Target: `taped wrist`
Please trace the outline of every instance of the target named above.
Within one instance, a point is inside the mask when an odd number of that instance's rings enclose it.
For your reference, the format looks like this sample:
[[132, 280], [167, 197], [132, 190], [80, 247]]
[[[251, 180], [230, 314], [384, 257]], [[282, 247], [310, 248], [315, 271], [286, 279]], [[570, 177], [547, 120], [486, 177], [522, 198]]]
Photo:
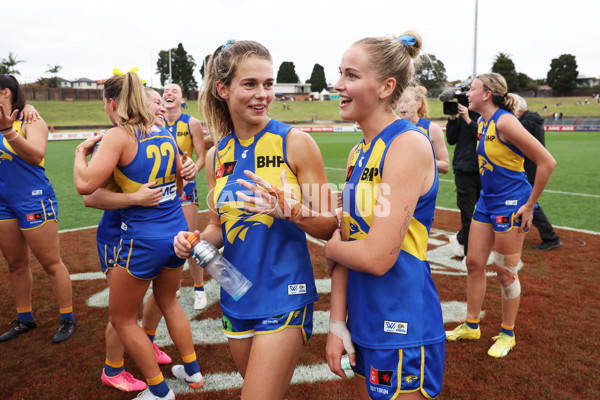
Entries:
[[329, 320], [329, 331], [341, 339], [342, 339], [343, 344], [346, 351], [349, 354], [356, 353], [351, 339], [351, 335], [344, 321], [339, 321]]
[[279, 188], [272, 186], [264, 188], [270, 196], [274, 197], [276, 203], [275, 207], [278, 214], [279, 218], [288, 220], [293, 222], [298, 216], [301, 212], [303, 205], [295, 198], [294, 194], [290, 192], [286, 192]]

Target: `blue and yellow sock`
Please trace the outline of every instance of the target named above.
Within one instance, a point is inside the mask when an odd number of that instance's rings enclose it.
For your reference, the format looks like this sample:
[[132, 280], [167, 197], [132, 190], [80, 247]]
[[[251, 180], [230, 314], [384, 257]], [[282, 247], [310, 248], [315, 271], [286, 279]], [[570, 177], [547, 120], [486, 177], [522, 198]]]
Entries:
[[196, 354], [195, 352], [191, 354], [186, 356], [182, 356], [182, 360], [184, 364], [184, 368], [189, 377], [196, 373], [200, 372], [199, 366], [197, 360]]
[[147, 380], [148, 387], [151, 393], [158, 397], [164, 397], [168, 394], [170, 390], [163, 377], [161, 372], [159, 375], [153, 378]]
[[22, 307], [18, 307], [17, 310], [18, 315], [17, 319], [20, 321], [27, 321], [31, 322], [35, 321], [32, 311], [32, 306], [30, 305], [31, 306]]
[[200, 291], [204, 292], [205, 290], [204, 286], [204, 282], [200, 284], [194, 284], [194, 291]]
[[75, 322], [75, 320], [73, 314], [73, 307], [71, 306], [72, 307], [63, 308], [59, 308], [60, 316], [60, 320], [62, 323], [65, 319], [69, 319], [74, 322]]
[[154, 340], [156, 333], [156, 329], [152, 329], [143, 327], [142, 328], [152, 343], [154, 342]]
[[105, 363], [104, 371], [105, 375], [109, 377], [113, 377], [117, 375], [123, 371], [124, 369], [124, 360], [115, 363], [110, 361], [107, 357]]
[[466, 321], [467, 326], [468, 326], [473, 329], [478, 329], [480, 320], [479, 318], [475, 319], [466, 318], [465, 323]]
[[508, 327], [503, 324], [501, 324], [501, 328], [500, 332], [503, 333], [507, 334], [509, 336], [514, 337], [514, 325], [509, 327]]

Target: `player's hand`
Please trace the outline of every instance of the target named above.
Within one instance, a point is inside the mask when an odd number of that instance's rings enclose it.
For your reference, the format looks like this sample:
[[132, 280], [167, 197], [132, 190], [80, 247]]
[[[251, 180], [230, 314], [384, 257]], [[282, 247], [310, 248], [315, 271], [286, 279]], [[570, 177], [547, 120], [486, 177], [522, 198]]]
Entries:
[[295, 197], [291, 189], [284, 169], [281, 174], [282, 188], [277, 188], [249, 170], [244, 171], [245, 175], [252, 179], [256, 184], [252, 184], [242, 179], [237, 179], [237, 183], [249, 190], [257, 196], [251, 197], [239, 191], [235, 194], [245, 202], [255, 205], [254, 207], [244, 203], [244, 209], [249, 212], [266, 214], [279, 219], [285, 219], [290, 221], [294, 221], [305, 207]]
[[38, 112], [32, 105], [28, 104], [26, 104], [21, 113], [20, 120], [24, 122], [26, 124], [37, 121], [37, 119], [41, 118]]
[[333, 233], [331, 238], [329, 239], [325, 245], [324, 250], [325, 255], [327, 260], [327, 268], [329, 276], [331, 277], [334, 268], [337, 263], [332, 259], [328, 257], [328, 251], [330, 250], [331, 246], [335, 244], [337, 242], [341, 242], [342, 240], [342, 236], [340, 230], [341, 229], [336, 229]]
[[6, 130], [11, 128], [18, 115], [18, 110], [14, 110], [10, 115], [6, 114], [4, 108], [0, 103], [0, 130], [6, 131]]
[[521, 219], [521, 224], [518, 230], [521, 234], [527, 232], [530, 228], [532, 223], [533, 217], [534, 208], [527, 203], [522, 206], [519, 209], [513, 216], [513, 220]]
[[[191, 244], [186, 240], [192, 233], [192, 232], [180, 231], [174, 238], [174, 249], [175, 253], [178, 257], [182, 259], [186, 259], [190, 257], [192, 252], [192, 248]], [[200, 232], [196, 230], [194, 232], [200, 238]]]
[[101, 135], [95, 135], [97, 136], [92, 136], [88, 138], [77, 146], [76, 151], [76, 153], [82, 152], [86, 156], [92, 154], [94, 145], [101, 140], [102, 140], [103, 136]]
[[162, 188], [152, 188], [156, 183], [156, 181], [143, 184], [135, 193], [136, 197], [136, 204], [145, 207], [150, 207], [158, 205], [162, 197]]
[[[356, 356], [354, 348], [352, 344], [350, 334], [345, 326], [345, 322], [341, 321], [330, 321], [330, 330], [328, 334], [326, 346], [326, 359], [331, 371], [342, 378], [347, 378], [347, 375], [341, 365], [342, 356], [345, 350], [348, 355], [351, 366], [356, 366]], [[331, 330], [331, 323], [336, 323], [346, 331], [342, 336], [346, 336], [345, 340], [332, 331]]]
[[193, 161], [191, 157], [189, 157], [187, 152], [184, 152], [182, 159], [182, 168], [180, 172], [180, 176], [187, 181], [193, 181], [197, 174], [198, 170], [196, 165]]

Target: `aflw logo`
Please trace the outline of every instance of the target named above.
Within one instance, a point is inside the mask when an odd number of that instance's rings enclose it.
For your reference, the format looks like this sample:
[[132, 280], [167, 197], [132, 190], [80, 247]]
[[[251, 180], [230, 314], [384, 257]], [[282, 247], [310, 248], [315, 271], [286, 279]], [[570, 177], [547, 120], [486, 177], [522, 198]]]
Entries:
[[398, 334], [407, 335], [408, 327], [408, 323], [403, 322], [389, 321], [385, 320], [384, 323], [384, 332]]
[[306, 285], [304, 284], [291, 284], [289, 285], [288, 286], [288, 295], [293, 295], [306, 294]]

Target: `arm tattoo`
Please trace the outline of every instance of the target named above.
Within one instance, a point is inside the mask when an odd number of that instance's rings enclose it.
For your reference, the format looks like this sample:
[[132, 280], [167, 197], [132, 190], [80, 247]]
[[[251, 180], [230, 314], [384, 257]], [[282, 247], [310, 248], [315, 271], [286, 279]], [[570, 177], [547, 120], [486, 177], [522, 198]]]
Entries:
[[[406, 211], [406, 215], [405, 217], [402, 225], [401, 232], [406, 232], [408, 229], [412, 218], [411, 213], [408, 206], [404, 208], [405, 213]], [[395, 255], [400, 253], [402, 245], [402, 242], [401, 244], [391, 250], [389, 254], [391, 255]]]

